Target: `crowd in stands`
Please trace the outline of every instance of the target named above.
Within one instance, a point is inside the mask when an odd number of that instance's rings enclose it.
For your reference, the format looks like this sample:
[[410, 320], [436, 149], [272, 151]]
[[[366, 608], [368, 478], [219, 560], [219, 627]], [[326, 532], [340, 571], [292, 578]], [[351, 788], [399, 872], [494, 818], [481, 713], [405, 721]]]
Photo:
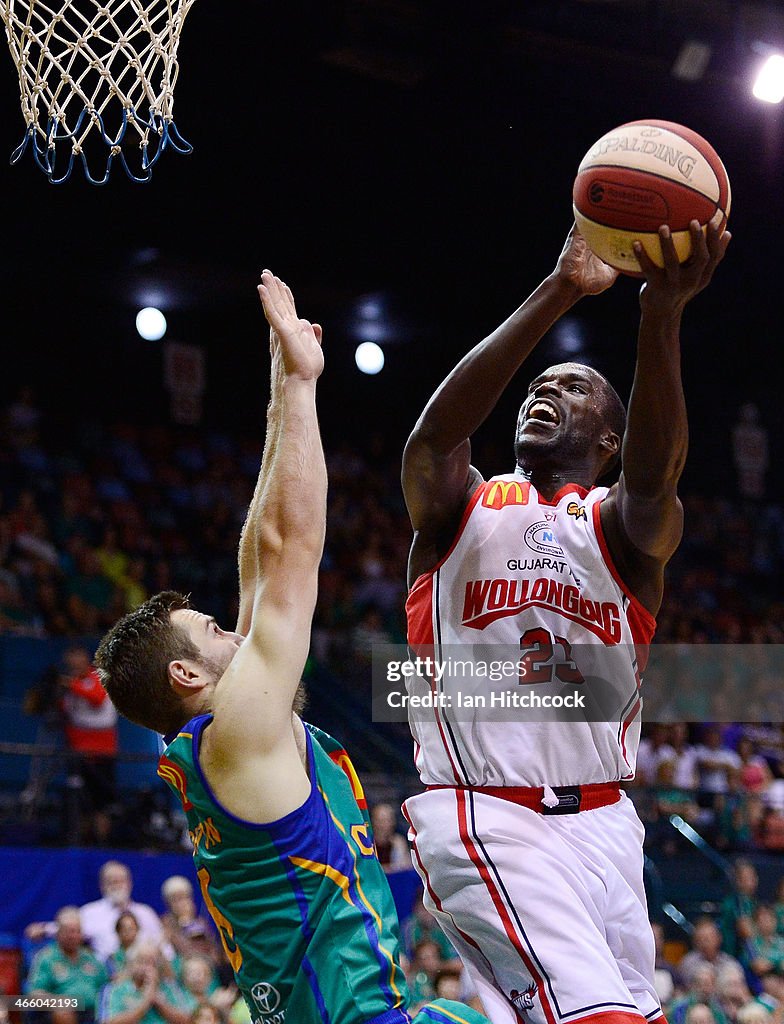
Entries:
[[[251, 1016], [235, 984], [229, 963], [212, 921], [199, 913], [190, 879], [177, 875], [166, 879], [160, 892], [167, 911], [159, 918], [151, 906], [132, 900], [132, 875], [125, 864], [112, 860], [104, 862], [99, 872], [100, 899], [80, 907], [62, 906], [53, 922], [32, 922], [26, 929], [27, 940], [36, 947], [27, 966], [24, 991], [31, 998], [57, 996], [80, 999], [84, 1008], [78, 1014], [65, 1007], [52, 1015], [51, 1024], [124, 1024], [250, 1024]], [[479, 1008], [478, 998], [464, 975], [461, 961], [419, 897], [401, 930], [401, 959], [416, 1007], [437, 997], [462, 1000]]]
[[755, 850], [784, 851], [784, 730], [780, 724], [762, 723], [712, 723], [688, 725], [680, 722], [669, 725], [655, 724], [645, 727], [638, 754], [636, 779], [629, 792], [647, 829], [648, 843], [659, 844], [671, 815], [678, 815], [719, 850], [732, 853]]
[[[119, 616], [157, 590], [181, 586], [224, 621], [231, 621], [237, 604], [236, 545], [258, 471], [263, 441], [194, 427], [74, 424], [71, 430], [54, 434], [30, 389], [26, 389], [5, 409], [0, 437], [0, 630], [36, 635], [83, 636], [99, 634]], [[400, 640], [404, 635], [405, 568], [411, 536], [399, 482], [400, 450], [378, 434], [326, 451], [330, 484], [326, 547], [321, 570], [313, 652], [339, 667], [356, 656], [365, 657], [373, 639]], [[747, 500], [692, 496], [684, 500], [688, 530], [668, 570], [665, 600], [658, 617], [657, 641], [664, 643], [781, 643], [784, 639], [784, 607], [778, 583], [784, 570], [784, 507]], [[499, 471], [505, 464], [502, 455], [488, 448], [488, 463]]]
[[[27, 927], [27, 937], [38, 945], [27, 967], [24, 991], [29, 995], [76, 995], [84, 1001], [83, 1023], [117, 1024], [131, 1018], [139, 1024], [249, 1024], [251, 1017], [233, 981], [231, 969], [212, 922], [199, 911], [190, 879], [174, 875], [164, 882], [161, 893], [167, 911], [160, 918], [149, 905], [132, 900], [132, 880], [128, 867], [117, 861], [106, 861], [99, 872], [100, 899], [81, 907], [61, 907], [54, 922], [34, 922]], [[673, 940], [659, 920], [652, 923], [656, 952], [656, 988], [670, 1024], [780, 1024], [784, 1019], [784, 874], [768, 901], [760, 898], [758, 872], [749, 860], [737, 858], [725, 898], [714, 914], [703, 914], [694, 920], [689, 937], [681, 930]], [[481, 1003], [453, 947], [424, 906], [420, 892], [400, 928], [402, 960], [415, 1008], [437, 997], [460, 1000], [481, 1010]], [[76, 1024], [77, 1015], [59, 1011], [52, 1024]]]
[[677, 948], [674, 956], [668, 949], [663, 926], [659, 921], [653, 924], [656, 947], [656, 986], [668, 1019], [673, 1024], [779, 1024], [784, 1018], [784, 875], [769, 902], [759, 899], [757, 870], [750, 861], [740, 858], [735, 861], [733, 883], [716, 916], [704, 915], [694, 921], [689, 951]]

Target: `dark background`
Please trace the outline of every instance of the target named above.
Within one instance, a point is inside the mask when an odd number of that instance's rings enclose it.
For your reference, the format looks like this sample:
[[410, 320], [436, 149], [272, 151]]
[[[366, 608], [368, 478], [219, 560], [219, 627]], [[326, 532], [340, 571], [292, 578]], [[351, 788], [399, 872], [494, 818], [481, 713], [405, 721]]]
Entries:
[[[325, 440], [363, 444], [376, 432], [398, 453], [428, 394], [463, 352], [511, 312], [553, 266], [571, 222], [571, 186], [578, 163], [594, 139], [621, 122], [652, 116], [681, 122], [707, 137], [725, 162], [732, 185], [732, 247], [713, 284], [688, 310], [684, 325], [684, 373], [693, 435], [685, 486], [719, 493], [733, 480], [728, 437], [742, 402], [756, 401], [775, 447], [782, 440], [780, 302], [784, 213], [784, 107], [761, 104], [751, 96], [751, 74], [760, 61], [759, 40], [784, 48], [784, 21], [779, 4], [627, 0], [452, 4], [435, 0], [385, 0], [223, 4], [198, 0], [184, 24], [174, 108], [178, 128], [195, 149], [191, 156], [164, 153], [148, 185], [132, 184], [117, 166], [105, 187], [87, 185], [78, 169], [66, 184], [51, 186], [28, 154], [17, 166], [0, 163], [4, 201], [2, 287], [4, 369], [0, 397], [7, 404], [22, 382], [32, 382], [51, 426], [85, 417], [142, 421], [166, 419], [169, 399], [161, 386], [161, 344], [139, 339], [133, 317], [152, 287], [162, 292], [170, 339], [198, 344], [208, 351], [207, 423], [260, 435], [267, 394], [266, 332], [254, 287], [262, 267], [269, 266], [292, 285], [302, 315], [323, 322], [328, 362], [319, 397]], [[623, 277], [608, 294], [584, 301], [576, 312], [587, 347], [580, 357], [604, 371], [627, 398], [633, 369], [638, 284]], [[381, 304], [387, 366], [377, 378], [364, 377], [354, 367], [358, 304], [369, 296]], [[0, 68], [0, 146], [10, 155], [23, 133], [15, 69], [8, 55]], [[699, 82], [682, 82], [671, 74], [680, 47], [691, 38], [711, 45], [711, 62]], [[484, 432], [508, 457], [519, 388], [503, 404]], [[533, 358], [532, 373], [561, 356], [552, 337]], [[479, 465], [486, 474], [508, 468]]]

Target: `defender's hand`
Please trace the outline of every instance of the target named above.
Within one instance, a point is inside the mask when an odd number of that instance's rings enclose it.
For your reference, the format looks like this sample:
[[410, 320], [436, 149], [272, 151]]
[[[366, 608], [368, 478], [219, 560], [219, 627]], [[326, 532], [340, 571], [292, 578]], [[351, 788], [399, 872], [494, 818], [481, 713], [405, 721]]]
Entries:
[[262, 274], [258, 290], [271, 331], [270, 342], [274, 360], [277, 355], [276, 351], [278, 347], [285, 375], [305, 380], [316, 380], [324, 369], [324, 359], [321, 347], [322, 333], [321, 327], [306, 320], [298, 318], [292, 293], [286, 284], [266, 269]]
[[576, 288], [581, 295], [593, 295], [601, 293], [611, 286], [619, 276], [619, 272], [605, 263], [589, 249], [584, 238], [575, 224], [571, 228], [557, 263], [555, 273]]
[[704, 234], [697, 220], [691, 220], [689, 227], [691, 238], [691, 254], [685, 262], [679, 264], [669, 227], [663, 224], [658, 231], [664, 262], [664, 268], [657, 267], [639, 242], [634, 242], [634, 251], [646, 280], [639, 293], [642, 310], [662, 315], [680, 315], [687, 302], [707, 286], [716, 268], [723, 258], [732, 236], [726, 229], [721, 235], [717, 226], [709, 224]]

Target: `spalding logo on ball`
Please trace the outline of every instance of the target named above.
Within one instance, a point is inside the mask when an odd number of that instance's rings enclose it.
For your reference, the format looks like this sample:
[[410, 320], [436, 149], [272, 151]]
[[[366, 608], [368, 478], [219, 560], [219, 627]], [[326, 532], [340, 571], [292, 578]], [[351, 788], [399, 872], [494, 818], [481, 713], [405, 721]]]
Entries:
[[591, 250], [608, 264], [627, 274], [639, 276], [641, 270], [631, 245], [637, 239], [658, 266], [664, 265], [657, 231], [660, 225], [669, 224], [679, 262], [688, 259], [691, 247], [688, 225], [695, 218], [704, 227], [715, 222], [723, 233], [730, 210], [730, 185], [724, 165], [711, 145], [697, 133], [679, 124], [661, 120], [644, 120], [624, 124], [603, 135], [591, 148], [580, 163], [573, 190], [573, 204], [576, 223]]

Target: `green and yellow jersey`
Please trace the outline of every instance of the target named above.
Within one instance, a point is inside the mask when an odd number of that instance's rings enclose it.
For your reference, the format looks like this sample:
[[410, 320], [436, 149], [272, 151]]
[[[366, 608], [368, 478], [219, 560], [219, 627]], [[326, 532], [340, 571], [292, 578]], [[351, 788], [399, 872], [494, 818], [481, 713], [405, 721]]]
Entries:
[[[200, 738], [212, 715], [193, 718], [166, 746], [157, 771], [178, 793], [186, 814], [203, 898], [219, 930], [226, 954], [255, 1024], [405, 1024], [413, 1019], [407, 1010], [409, 994], [399, 960], [398, 920], [388, 881], [375, 855], [367, 806], [359, 780], [345, 751], [337, 741], [312, 725], [305, 724], [310, 795], [302, 806], [276, 821], [257, 825], [236, 817], [218, 802], [201, 768], [198, 755]], [[461, 1004], [438, 1000], [420, 1012], [415, 1019], [454, 1024], [482, 1022], [485, 1018]]]

